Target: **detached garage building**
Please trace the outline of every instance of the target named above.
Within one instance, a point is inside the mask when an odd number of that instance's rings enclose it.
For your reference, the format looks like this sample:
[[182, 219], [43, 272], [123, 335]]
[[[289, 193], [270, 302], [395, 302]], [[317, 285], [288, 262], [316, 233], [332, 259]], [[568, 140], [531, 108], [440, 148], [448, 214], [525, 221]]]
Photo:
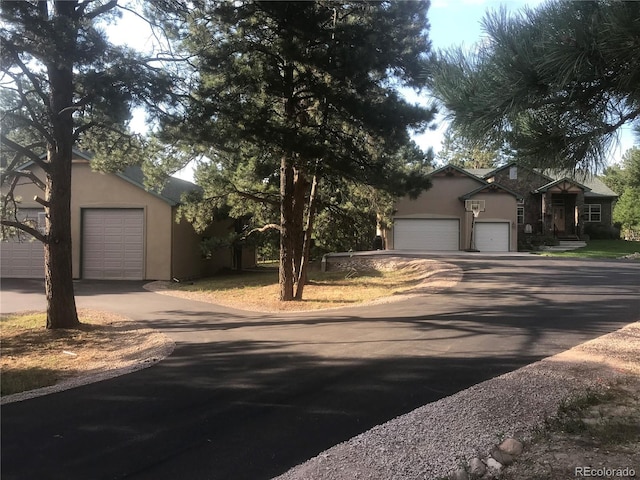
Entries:
[[[434, 171], [430, 176], [433, 186], [415, 199], [404, 197], [396, 202], [392, 228], [385, 233], [388, 248], [397, 250], [432, 251], [456, 251], [474, 248], [480, 251], [517, 251], [517, 210], [518, 194], [500, 185], [490, 182], [452, 164]], [[474, 202], [481, 210], [474, 223], [470, 207]], [[473, 245], [471, 235], [473, 226]]]
[[[183, 219], [176, 223], [176, 210], [182, 194], [197, 188], [193, 183], [171, 177], [160, 193], [145, 190], [143, 173], [139, 167], [129, 167], [121, 173], [101, 173], [91, 170], [90, 155], [76, 151], [72, 167], [72, 186], [71, 205], [73, 272], [74, 278], [92, 279], [157, 280], [183, 279], [210, 275], [223, 268], [232, 266], [233, 257], [231, 249], [223, 249], [211, 259], [204, 259], [200, 249], [201, 235], [197, 234], [191, 225]], [[44, 278], [43, 246], [37, 241], [29, 241], [27, 234], [0, 244], [0, 272], [2, 277]], [[42, 193], [33, 184], [17, 186], [15, 194], [22, 198], [19, 215], [39, 228], [44, 226], [44, 211], [31, 199]], [[207, 236], [225, 236], [233, 230], [232, 221], [218, 222], [207, 232]], [[255, 252], [248, 248], [243, 254], [243, 266], [255, 266]], [[43, 179], [43, 172], [34, 164], [24, 166]]]

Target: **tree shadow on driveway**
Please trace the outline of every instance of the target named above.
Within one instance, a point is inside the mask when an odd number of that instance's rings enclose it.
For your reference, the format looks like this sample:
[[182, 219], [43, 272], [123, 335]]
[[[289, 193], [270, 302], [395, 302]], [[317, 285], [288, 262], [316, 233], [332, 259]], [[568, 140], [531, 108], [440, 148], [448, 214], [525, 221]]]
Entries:
[[464, 261], [465, 276], [461, 283], [443, 294], [424, 296], [393, 304], [300, 314], [252, 314], [140, 293], [155, 308], [150, 310], [124, 305], [113, 306], [130, 309], [137, 320], [147, 319], [149, 324], [178, 339], [173, 355], [148, 370], [49, 396], [4, 406], [2, 414], [2, 479], [42, 478], [55, 479], [255, 479], [270, 478], [334, 445], [413, 409], [568, 348], [637, 320], [640, 304], [640, 265], [621, 263], [528, 261], [516, 268], [504, 262]]

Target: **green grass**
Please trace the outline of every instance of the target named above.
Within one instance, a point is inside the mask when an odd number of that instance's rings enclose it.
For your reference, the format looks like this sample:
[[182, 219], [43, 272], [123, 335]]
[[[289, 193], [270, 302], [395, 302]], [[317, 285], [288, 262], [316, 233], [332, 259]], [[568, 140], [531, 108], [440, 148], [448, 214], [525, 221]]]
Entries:
[[626, 255], [640, 252], [640, 242], [635, 241], [615, 240], [590, 240], [585, 247], [574, 250], [563, 252], [541, 252], [540, 255], [556, 257], [575, 258], [619, 258]]

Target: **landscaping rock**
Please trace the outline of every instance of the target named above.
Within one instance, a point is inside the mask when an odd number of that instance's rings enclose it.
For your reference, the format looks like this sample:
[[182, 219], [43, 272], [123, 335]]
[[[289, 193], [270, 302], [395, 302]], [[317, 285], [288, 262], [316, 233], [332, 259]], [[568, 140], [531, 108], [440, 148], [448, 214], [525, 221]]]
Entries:
[[482, 460], [476, 457], [470, 460], [469, 465], [469, 472], [475, 477], [480, 477], [486, 473], [486, 466]]
[[501, 464], [504, 465], [510, 465], [514, 460], [514, 456], [504, 452], [500, 448], [496, 447], [491, 451], [491, 457]]
[[491, 457], [490, 456], [487, 460], [486, 464], [488, 468], [494, 472], [498, 472], [503, 468], [503, 464], [502, 464], [495, 459]]
[[523, 444], [519, 441], [513, 438], [507, 438], [498, 447], [501, 451], [513, 456], [517, 456], [521, 454], [523, 450]]
[[454, 473], [450, 478], [452, 479], [450, 480], [469, 480], [469, 476], [465, 469], [461, 468], [458, 468]]

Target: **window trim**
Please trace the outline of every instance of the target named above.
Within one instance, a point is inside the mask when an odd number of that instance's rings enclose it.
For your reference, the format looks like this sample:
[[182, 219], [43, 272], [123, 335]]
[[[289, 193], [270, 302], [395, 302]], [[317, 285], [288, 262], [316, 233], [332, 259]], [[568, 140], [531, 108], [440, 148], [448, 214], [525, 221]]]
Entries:
[[583, 210], [584, 214], [584, 218], [585, 222], [590, 223], [602, 223], [602, 204], [584, 204]]

